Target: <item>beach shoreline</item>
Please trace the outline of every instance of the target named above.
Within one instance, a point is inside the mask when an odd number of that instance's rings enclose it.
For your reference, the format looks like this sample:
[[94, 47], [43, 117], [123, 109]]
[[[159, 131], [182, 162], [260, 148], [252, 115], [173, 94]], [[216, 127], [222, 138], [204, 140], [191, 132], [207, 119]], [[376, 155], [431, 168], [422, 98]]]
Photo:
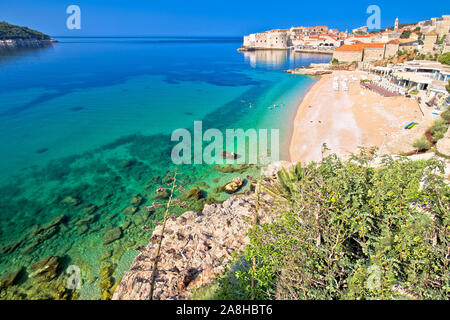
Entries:
[[[331, 74], [324, 75], [310, 87], [298, 107], [292, 125], [292, 132], [289, 147], [289, 161], [308, 164], [314, 161], [320, 161], [324, 155], [334, 154], [345, 157], [358, 152], [362, 148], [376, 147], [381, 148], [380, 153], [400, 153], [412, 151], [412, 139], [423, 134], [433, 119], [430, 110], [426, 110], [423, 116], [416, 100], [402, 96], [394, 97], [383, 97], [374, 92], [361, 87], [360, 82], [361, 77], [371, 79], [372, 75], [361, 71], [335, 71]], [[404, 130], [405, 125], [414, 121], [418, 122], [419, 126], [411, 130]], [[333, 91], [333, 82], [335, 77], [339, 77], [339, 91]], [[344, 77], [348, 82], [348, 91], [343, 91], [341, 82]], [[328, 149], [322, 154], [324, 143]]]

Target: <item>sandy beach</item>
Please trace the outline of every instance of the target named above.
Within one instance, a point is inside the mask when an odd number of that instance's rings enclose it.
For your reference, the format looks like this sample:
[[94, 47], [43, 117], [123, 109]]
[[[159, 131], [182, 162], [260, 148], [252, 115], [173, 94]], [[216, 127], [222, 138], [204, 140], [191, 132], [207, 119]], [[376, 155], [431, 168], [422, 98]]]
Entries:
[[[381, 153], [406, 152], [413, 150], [411, 144], [413, 140], [423, 134], [432, 121], [431, 110], [421, 110], [418, 103], [413, 99], [402, 97], [383, 97], [376, 93], [364, 88], [360, 84], [361, 75], [371, 80], [372, 76], [365, 72], [349, 71], [336, 71], [332, 74], [326, 75], [313, 85], [298, 108], [294, 121], [292, 138], [290, 144], [290, 160], [307, 164], [313, 161], [319, 161], [322, 156], [322, 146], [325, 142], [329, 150], [325, 154], [335, 153], [343, 157], [356, 152], [362, 147], [369, 147], [376, 146], [381, 148]], [[339, 76], [339, 91], [333, 91], [333, 80], [335, 76]], [[420, 125], [411, 130], [404, 130], [405, 126], [414, 121]], [[343, 76], [347, 78], [348, 91], [343, 91], [341, 82]], [[359, 80], [351, 81], [351, 75], [355, 76]]]

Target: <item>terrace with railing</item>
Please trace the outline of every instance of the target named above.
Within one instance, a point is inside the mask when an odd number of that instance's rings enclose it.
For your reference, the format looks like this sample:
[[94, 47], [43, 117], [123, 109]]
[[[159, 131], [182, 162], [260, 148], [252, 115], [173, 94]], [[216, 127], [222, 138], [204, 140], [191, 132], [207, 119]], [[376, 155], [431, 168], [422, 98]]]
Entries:
[[[378, 94], [385, 97], [390, 97], [401, 96], [402, 94], [398, 92], [398, 88], [393, 87], [392, 84], [387, 85], [387, 84], [380, 82], [361, 82], [361, 85], [365, 88], [377, 93]], [[401, 88], [399, 88], [403, 90], [405, 89]]]

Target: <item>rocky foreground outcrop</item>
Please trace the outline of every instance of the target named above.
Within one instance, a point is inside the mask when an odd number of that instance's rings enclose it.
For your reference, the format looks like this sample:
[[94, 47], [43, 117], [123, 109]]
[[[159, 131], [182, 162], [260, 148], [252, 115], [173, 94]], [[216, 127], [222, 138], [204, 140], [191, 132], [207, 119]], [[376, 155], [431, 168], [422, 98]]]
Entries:
[[327, 64], [311, 64], [310, 66], [306, 67], [301, 67], [293, 69], [284, 70], [285, 73], [291, 74], [302, 75], [315, 76], [319, 76], [327, 74], [331, 74], [333, 72], [331, 69], [331, 65]]
[[[187, 299], [192, 288], [207, 284], [223, 271], [232, 258], [232, 253], [241, 249], [249, 242], [247, 232], [251, 224], [253, 213], [253, 203], [250, 198], [233, 196], [222, 204], [207, 205], [201, 213], [189, 211], [177, 218], [170, 218], [167, 222], [162, 246], [154, 295], [153, 299]], [[154, 231], [148, 246], [137, 256], [115, 291], [113, 298], [119, 300], [125, 299], [142, 300], [150, 299], [151, 278], [155, 253], [162, 226], [157, 226]]]
[[[249, 243], [248, 230], [252, 226], [255, 210], [255, 193], [246, 193], [245, 195], [233, 196], [221, 204], [206, 205], [201, 213], [192, 211], [186, 212], [177, 218], [172, 217], [167, 221], [164, 238], [162, 244], [155, 289], [153, 299], [188, 299], [192, 289], [206, 285], [216, 279], [218, 275], [222, 274], [228, 263], [232, 262], [232, 254], [241, 251]], [[147, 247], [140, 249], [140, 253], [134, 260], [130, 268], [125, 274], [113, 295], [113, 300], [145, 300], [150, 298], [152, 271], [158, 241], [161, 234], [161, 226], [157, 226], [153, 232]], [[261, 172], [265, 177], [273, 179], [278, 171], [284, 168], [292, 168], [294, 164], [284, 161], [272, 163]], [[269, 208], [265, 205], [272, 199], [267, 195], [261, 193], [261, 202], [258, 214], [258, 223], [270, 222]]]
[[301, 67], [293, 69], [284, 70], [283, 72], [290, 74], [298, 75], [319, 76], [333, 73], [333, 71], [355, 71], [357, 67], [353, 64], [341, 64], [337, 65], [322, 63], [315, 64], [311, 64], [307, 67]]

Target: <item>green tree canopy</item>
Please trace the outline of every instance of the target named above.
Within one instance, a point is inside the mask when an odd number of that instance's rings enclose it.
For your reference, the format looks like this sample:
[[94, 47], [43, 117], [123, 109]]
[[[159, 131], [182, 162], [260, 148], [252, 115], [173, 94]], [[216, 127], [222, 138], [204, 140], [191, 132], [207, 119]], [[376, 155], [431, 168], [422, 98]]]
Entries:
[[450, 52], [446, 52], [448, 53], [445, 53], [439, 57], [438, 61], [442, 63], [443, 64], [450, 65]]
[[38, 31], [34, 30], [24, 27], [13, 25], [6, 22], [0, 22], [0, 40], [16, 39], [31, 40], [31, 39], [36, 40], [50, 40], [51, 37]]
[[400, 37], [400, 38], [404, 39], [408, 39], [410, 36], [412, 32], [410, 30], [406, 30], [404, 31], [403, 31]]

